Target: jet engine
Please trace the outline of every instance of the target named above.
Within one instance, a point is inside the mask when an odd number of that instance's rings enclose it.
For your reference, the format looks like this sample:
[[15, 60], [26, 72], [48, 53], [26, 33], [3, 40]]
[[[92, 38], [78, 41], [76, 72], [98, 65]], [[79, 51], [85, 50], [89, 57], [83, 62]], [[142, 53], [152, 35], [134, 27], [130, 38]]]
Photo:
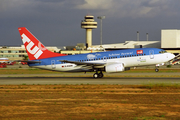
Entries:
[[124, 65], [123, 63], [115, 63], [117, 64], [112, 64], [105, 66], [105, 71], [108, 72], [121, 72], [125, 70]]

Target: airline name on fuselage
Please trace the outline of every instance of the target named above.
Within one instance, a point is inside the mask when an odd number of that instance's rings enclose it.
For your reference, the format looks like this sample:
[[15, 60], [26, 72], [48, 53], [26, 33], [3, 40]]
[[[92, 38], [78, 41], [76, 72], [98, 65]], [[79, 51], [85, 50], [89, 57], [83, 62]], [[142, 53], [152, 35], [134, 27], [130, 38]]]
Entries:
[[115, 54], [111, 53], [113, 54], [109, 54], [109, 56], [119, 56], [121, 54]]
[[134, 53], [132, 52], [129, 52], [125, 53], [121, 53], [121, 55], [132, 55]]

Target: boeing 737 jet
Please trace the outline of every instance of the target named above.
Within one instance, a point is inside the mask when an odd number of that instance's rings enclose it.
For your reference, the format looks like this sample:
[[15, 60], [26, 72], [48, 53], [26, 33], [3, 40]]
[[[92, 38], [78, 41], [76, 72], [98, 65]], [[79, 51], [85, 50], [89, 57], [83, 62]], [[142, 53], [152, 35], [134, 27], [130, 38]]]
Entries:
[[174, 54], [168, 53], [165, 50], [156, 48], [141, 48], [135, 49], [117, 50], [113, 51], [101, 52], [82, 54], [74, 55], [70, 55], [55, 53], [50, 51], [33, 35], [24, 27], [23, 27], [18, 28], [18, 29], [28, 55], [29, 56], [28, 65], [32, 67], [56, 71], [71, 72], [88, 72], [95, 71], [94, 75], [92, 76], [95, 78], [102, 78], [103, 76], [103, 71], [106, 72], [113, 72], [111, 73], [122, 72], [128, 70], [130, 70], [130, 67], [134, 67], [143, 66], [153, 65], [165, 63], [173, 59], [175, 56]]

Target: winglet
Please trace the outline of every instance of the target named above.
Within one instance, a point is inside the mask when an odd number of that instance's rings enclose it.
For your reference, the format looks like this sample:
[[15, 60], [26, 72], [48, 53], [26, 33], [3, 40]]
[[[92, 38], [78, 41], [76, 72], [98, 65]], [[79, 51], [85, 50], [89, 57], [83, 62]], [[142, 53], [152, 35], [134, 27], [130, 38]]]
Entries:
[[26, 49], [29, 59], [30, 60], [34, 60], [48, 58], [62, 56], [66, 56], [65, 54], [61, 54], [52, 52], [47, 49], [32, 33], [31, 34], [29, 30], [24, 27], [19, 27], [21, 28], [18, 28], [20, 35], [22, 39], [24, 45]]

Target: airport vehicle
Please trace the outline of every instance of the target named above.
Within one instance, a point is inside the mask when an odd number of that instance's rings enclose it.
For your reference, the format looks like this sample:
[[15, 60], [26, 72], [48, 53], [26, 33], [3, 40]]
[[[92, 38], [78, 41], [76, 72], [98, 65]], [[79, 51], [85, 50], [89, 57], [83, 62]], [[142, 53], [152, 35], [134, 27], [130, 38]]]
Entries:
[[55, 53], [50, 51], [33, 35], [24, 27], [19, 27], [21, 28], [18, 28], [21, 37], [26, 49], [27, 53], [29, 57], [29, 60], [23, 62], [27, 62], [29, 66], [37, 68], [51, 70], [55, 71], [74, 72], [86, 72], [95, 71], [94, 75], [92, 76], [95, 78], [100, 78], [104, 77], [102, 71], [109, 72], [122, 72], [128, 70], [130, 70], [130, 67], [146, 66], [159, 64], [167, 62], [173, 59], [176, 55], [169, 53], [162, 49], [152, 48], [144, 48], [132, 49], [120, 50], [103, 52], [91, 53], [74, 55], [70, 55]]
[[6, 68], [7, 67], [7, 63], [0, 63], [0, 68]]

